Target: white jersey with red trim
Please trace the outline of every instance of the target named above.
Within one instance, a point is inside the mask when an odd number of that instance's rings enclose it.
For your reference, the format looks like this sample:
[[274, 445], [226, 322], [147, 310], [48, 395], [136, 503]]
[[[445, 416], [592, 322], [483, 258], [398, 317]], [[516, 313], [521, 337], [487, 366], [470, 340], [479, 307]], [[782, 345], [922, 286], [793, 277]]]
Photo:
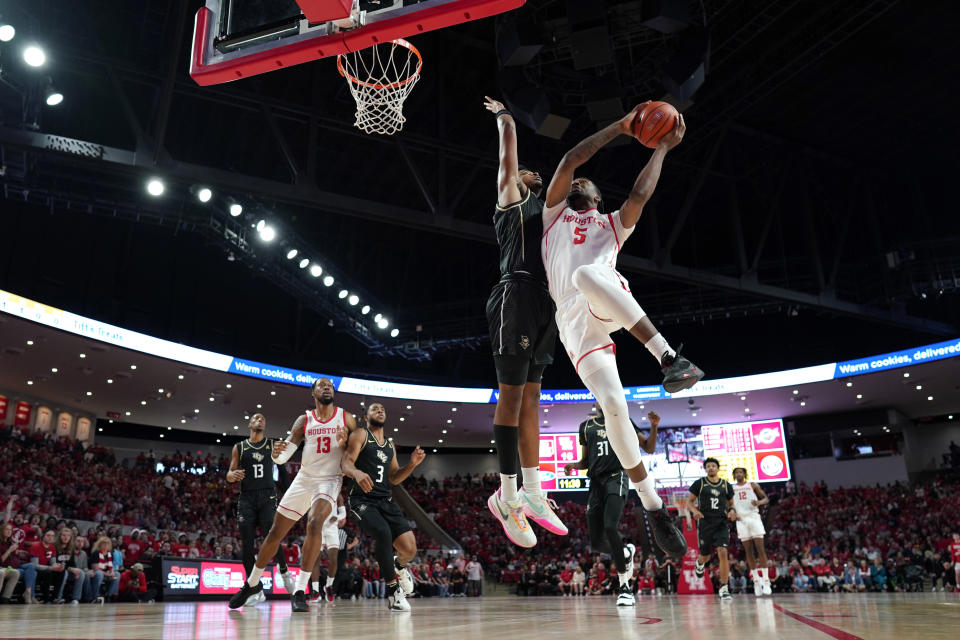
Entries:
[[332, 417], [326, 423], [320, 419], [316, 410], [307, 411], [304, 432], [302, 463], [299, 472], [308, 476], [316, 478], [342, 476], [341, 465], [343, 450], [338, 443], [336, 435], [341, 428], [346, 429], [343, 408], [337, 407]]
[[753, 488], [752, 483], [748, 482], [742, 484], [732, 484], [734, 494], [733, 501], [733, 505], [738, 515], [743, 516], [759, 513], [759, 508], [751, 503], [752, 501], [759, 500]]
[[[572, 279], [574, 271], [582, 265], [595, 264], [608, 265], [616, 274], [616, 260], [623, 244], [634, 230], [623, 228], [619, 210], [611, 214], [601, 214], [595, 209], [578, 212], [568, 206], [565, 201], [558, 205], [544, 209], [544, 231], [541, 247], [543, 262], [548, 280], [550, 294], [558, 305], [565, 298], [577, 292]], [[617, 276], [629, 292], [625, 281], [617, 272]]]

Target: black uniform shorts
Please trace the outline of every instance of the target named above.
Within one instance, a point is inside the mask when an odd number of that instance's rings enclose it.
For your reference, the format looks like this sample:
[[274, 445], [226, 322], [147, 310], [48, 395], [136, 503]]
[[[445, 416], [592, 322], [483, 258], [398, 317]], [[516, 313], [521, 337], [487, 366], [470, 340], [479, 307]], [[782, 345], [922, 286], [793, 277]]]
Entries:
[[237, 518], [239, 524], [252, 523], [254, 527], [259, 527], [265, 536], [272, 525], [277, 507], [276, 488], [242, 492], [239, 497], [237, 507]]
[[388, 498], [379, 498], [369, 499], [350, 497], [350, 510], [353, 517], [363, 532], [372, 537], [377, 537], [380, 532], [388, 529], [392, 540], [411, 530], [407, 519], [397, 504]]
[[486, 311], [491, 344], [500, 383], [512, 385], [522, 385], [527, 382], [540, 382], [544, 368], [552, 363], [558, 334], [555, 318], [555, 306], [546, 288], [534, 280], [512, 279], [499, 282], [493, 289], [487, 302]]
[[728, 546], [730, 537], [730, 533], [728, 520], [715, 518], [709, 519], [705, 518], [698, 521], [697, 527], [699, 554], [705, 556], [711, 554], [714, 549]]

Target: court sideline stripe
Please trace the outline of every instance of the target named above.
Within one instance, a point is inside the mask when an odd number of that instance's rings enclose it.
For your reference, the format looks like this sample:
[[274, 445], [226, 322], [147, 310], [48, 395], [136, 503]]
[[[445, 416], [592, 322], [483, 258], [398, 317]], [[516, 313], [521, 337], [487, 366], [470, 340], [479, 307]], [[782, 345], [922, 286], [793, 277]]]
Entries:
[[784, 608], [777, 604], [773, 604], [774, 608], [782, 613], [822, 632], [837, 640], [864, 640], [863, 638], [849, 633], [799, 614], [795, 613]]

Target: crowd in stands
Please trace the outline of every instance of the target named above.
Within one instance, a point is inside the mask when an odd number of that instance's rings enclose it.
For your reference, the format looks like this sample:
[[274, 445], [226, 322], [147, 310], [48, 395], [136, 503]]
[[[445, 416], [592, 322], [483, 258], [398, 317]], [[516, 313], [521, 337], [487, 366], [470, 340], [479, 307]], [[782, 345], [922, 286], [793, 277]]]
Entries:
[[[226, 457], [168, 454], [160, 458], [147, 451], [132, 461], [117, 461], [109, 449], [0, 429], [0, 508], [6, 505], [0, 532], [0, 604], [15, 597], [24, 602], [101, 602], [105, 600], [152, 600], [161, 596], [160, 556], [240, 560], [235, 519], [236, 486], [225, 483]], [[775, 591], [953, 590], [957, 586], [950, 549], [960, 507], [958, 486], [941, 478], [926, 484], [828, 490], [824, 484], [794, 488], [766, 514], [771, 571]], [[432, 518], [463, 546], [463, 554], [447, 557], [436, 542], [415, 528], [420, 553], [410, 567], [418, 597], [480, 596], [486, 579], [522, 596], [559, 595], [574, 597], [616, 593], [618, 579], [609, 556], [591, 552], [583, 504], [564, 502], [556, 510], [571, 531], [564, 538], [538, 530], [539, 545], [527, 551], [507, 542], [498, 523], [482, 510], [487, 498], [498, 485], [498, 476], [456, 476], [440, 481], [410, 477], [404, 487]], [[337, 581], [340, 598], [383, 598], [385, 588], [368, 539], [351, 532], [346, 566]], [[673, 561], [637, 550], [633, 583], [637, 593], [671, 593], [677, 590], [678, 566]], [[740, 593], [753, 587], [735, 535], [731, 542], [731, 589]], [[622, 519], [622, 531], [633, 532], [643, 523], [638, 506], [629, 501]], [[291, 564], [298, 564], [302, 523], [283, 546]], [[95, 522], [83, 531], [77, 521]]]

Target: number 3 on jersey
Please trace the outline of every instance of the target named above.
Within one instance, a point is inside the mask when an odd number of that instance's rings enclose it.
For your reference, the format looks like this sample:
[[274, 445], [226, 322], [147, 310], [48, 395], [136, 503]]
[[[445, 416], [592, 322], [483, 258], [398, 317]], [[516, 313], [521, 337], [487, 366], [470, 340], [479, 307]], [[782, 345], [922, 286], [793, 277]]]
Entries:
[[325, 454], [331, 452], [331, 441], [330, 437], [324, 437], [318, 438], [317, 443], [317, 454]]
[[584, 227], [574, 227], [574, 237], [573, 244], [577, 245], [582, 244], [586, 241], [586, 233], [588, 229]]
[[377, 483], [383, 483], [384, 467], [383, 465], [377, 465], [377, 472], [378, 470], [377, 479], [374, 481]]

